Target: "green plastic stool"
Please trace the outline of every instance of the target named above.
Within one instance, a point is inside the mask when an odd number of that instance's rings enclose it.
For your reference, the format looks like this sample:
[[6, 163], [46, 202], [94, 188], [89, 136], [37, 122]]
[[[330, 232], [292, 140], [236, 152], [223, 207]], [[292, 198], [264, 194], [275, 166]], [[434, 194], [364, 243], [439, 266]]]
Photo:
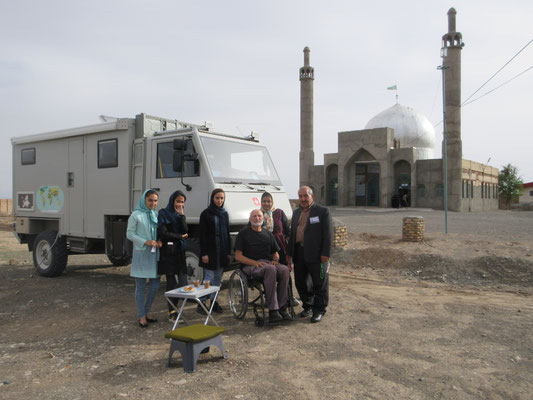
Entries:
[[177, 350], [181, 353], [183, 360], [184, 372], [191, 373], [196, 371], [197, 361], [202, 350], [211, 346], [216, 346], [221, 350], [224, 360], [227, 356], [222, 341], [221, 335], [226, 329], [221, 327], [199, 324], [189, 326], [176, 329], [165, 334], [165, 338], [171, 339], [168, 362], [167, 366], [170, 367], [173, 353]]

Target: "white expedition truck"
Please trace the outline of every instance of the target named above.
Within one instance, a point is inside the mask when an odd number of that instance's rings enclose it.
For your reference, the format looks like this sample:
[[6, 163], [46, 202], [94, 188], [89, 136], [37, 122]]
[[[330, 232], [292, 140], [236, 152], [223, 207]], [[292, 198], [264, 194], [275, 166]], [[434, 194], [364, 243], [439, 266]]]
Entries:
[[253, 136], [242, 138], [212, 132], [209, 127], [141, 114], [133, 118], [109, 119], [99, 124], [11, 139], [13, 152], [13, 191], [14, 233], [20, 243], [25, 243], [32, 252], [35, 269], [42, 276], [59, 276], [65, 268], [69, 254], [105, 253], [114, 265], [128, 265], [131, 260], [131, 243], [126, 238], [127, 221], [139, 198], [146, 189], [151, 188], [160, 192], [159, 208], [165, 207], [172, 192], [179, 189], [187, 195], [185, 210], [189, 231], [186, 255], [189, 278], [203, 278], [203, 270], [199, 266], [199, 215], [209, 204], [211, 190], [222, 187], [226, 193], [225, 207], [229, 213], [230, 229], [233, 236], [247, 224], [250, 211], [259, 207], [262, 192], [268, 191], [273, 194], [274, 203], [290, 217], [292, 213], [287, 194], [279, 178], [267, 149]]

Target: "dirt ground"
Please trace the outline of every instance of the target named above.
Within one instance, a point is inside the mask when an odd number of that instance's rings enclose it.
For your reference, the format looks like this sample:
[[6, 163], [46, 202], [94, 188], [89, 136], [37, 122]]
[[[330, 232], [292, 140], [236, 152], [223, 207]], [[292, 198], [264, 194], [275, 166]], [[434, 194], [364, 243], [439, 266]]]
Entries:
[[[71, 256], [66, 272], [58, 278], [43, 278], [32, 275], [31, 254], [6, 231], [0, 233], [0, 399], [89, 399], [100, 398], [171, 399], [530, 399], [533, 392], [533, 237], [521, 231], [498, 236], [458, 233], [445, 234], [429, 230], [423, 243], [401, 242], [401, 228], [397, 227], [398, 235], [361, 232], [360, 220], [373, 217], [377, 225], [385, 215], [346, 217], [350, 234], [348, 250], [335, 251], [330, 276], [330, 304], [324, 321], [311, 325], [309, 318], [262, 328], [254, 328], [252, 311], [242, 321], [235, 319], [228, 310], [227, 290], [221, 290], [221, 303], [227, 311], [216, 319], [227, 330], [223, 337], [228, 356], [225, 361], [216, 347], [201, 357], [195, 374], [184, 374], [180, 354], [175, 354], [172, 368], [166, 368], [169, 343], [162, 336], [172, 327], [166, 320], [166, 304], [162, 290], [153, 306], [160, 321], [143, 330], [136, 325], [132, 282], [128, 267], [112, 267], [104, 256]], [[187, 307], [185, 317], [199, 323], [194, 307]]]

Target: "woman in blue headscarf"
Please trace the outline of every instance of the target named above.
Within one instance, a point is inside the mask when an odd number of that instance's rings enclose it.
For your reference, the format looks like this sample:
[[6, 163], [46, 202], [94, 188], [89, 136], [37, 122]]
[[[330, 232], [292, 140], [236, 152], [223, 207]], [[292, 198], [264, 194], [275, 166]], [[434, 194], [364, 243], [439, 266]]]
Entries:
[[[225, 195], [224, 189], [218, 188], [212, 191], [211, 196], [210, 205], [201, 213], [199, 225], [200, 229], [200, 240], [201, 264], [204, 269], [204, 279], [209, 280], [213, 286], [220, 286], [221, 281], [224, 268], [231, 260], [231, 246], [229, 224], [229, 217], [227, 211], [224, 209]], [[213, 306], [213, 311], [220, 313], [224, 310], [216, 301]], [[205, 311], [198, 304], [197, 312], [205, 315]], [[214, 292], [211, 296], [211, 302], [215, 295]]]
[[[134, 277], [136, 283], [135, 298], [138, 311], [138, 322], [141, 327], [147, 327], [149, 322], [158, 322], [155, 318], [149, 314], [152, 305], [160, 285], [160, 279], [157, 269], [157, 263], [159, 256], [159, 248], [163, 244], [157, 238], [158, 217], [155, 208], [157, 204], [159, 196], [155, 190], [146, 190], [139, 200], [135, 209], [128, 220], [127, 234], [127, 238], [132, 241], [134, 245], [130, 276]], [[148, 293], [145, 299], [146, 279], [150, 282]]]
[[[185, 258], [185, 240], [188, 236], [188, 229], [184, 212], [184, 205], [186, 200], [186, 196], [182, 191], [178, 190], [171, 195], [167, 206], [159, 211], [158, 220], [158, 237], [162, 243], [161, 253], [158, 265], [158, 273], [161, 275], [166, 275], [166, 291], [187, 285], [187, 272]], [[176, 310], [168, 303], [169, 311], [169, 321], [175, 321], [177, 314]], [[173, 299], [174, 306], [177, 306], [177, 299]]]

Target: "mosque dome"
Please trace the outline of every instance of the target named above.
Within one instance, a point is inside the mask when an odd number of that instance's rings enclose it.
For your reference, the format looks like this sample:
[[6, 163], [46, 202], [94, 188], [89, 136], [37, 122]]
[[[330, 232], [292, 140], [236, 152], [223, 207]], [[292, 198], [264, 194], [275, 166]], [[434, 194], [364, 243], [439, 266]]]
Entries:
[[366, 124], [365, 129], [383, 128], [384, 127], [393, 128], [395, 137], [400, 140], [400, 148], [406, 148], [415, 147], [417, 159], [429, 159], [433, 158], [433, 150], [435, 142], [435, 131], [433, 126], [429, 120], [424, 116], [411, 108], [403, 106], [399, 104], [395, 105], [383, 111], [375, 116]]

